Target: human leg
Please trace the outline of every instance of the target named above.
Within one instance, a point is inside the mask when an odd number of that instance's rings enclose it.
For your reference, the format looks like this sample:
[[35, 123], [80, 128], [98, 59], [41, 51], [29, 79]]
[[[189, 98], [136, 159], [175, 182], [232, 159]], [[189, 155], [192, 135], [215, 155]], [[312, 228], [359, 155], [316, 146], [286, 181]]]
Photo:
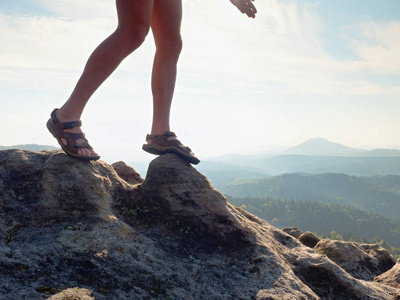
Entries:
[[[82, 74], [76, 86], [67, 102], [57, 112], [57, 118], [62, 122], [79, 120], [86, 104], [92, 95], [97, 89], [112, 73], [125, 58], [142, 44], [149, 30], [151, 21], [151, 16], [153, 5], [153, 0], [116, 0], [116, 4], [118, 17], [118, 26], [114, 33], [113, 33], [96, 48], [89, 58]], [[93, 149], [83, 148], [77, 151], [79, 155], [97, 155]], [[66, 129], [65, 132], [81, 133], [80, 128]], [[84, 143], [84, 140], [78, 139], [77, 143]], [[62, 143], [66, 144], [68, 142], [64, 139]]]
[[156, 45], [156, 52], [153, 65], [152, 78], [153, 108], [153, 120], [151, 134], [153, 135], [162, 134], [170, 130], [169, 118], [170, 116], [170, 111], [175, 85], [177, 70], [177, 63], [182, 47], [182, 41], [180, 33], [180, 29], [182, 17], [182, 4], [181, 0], [154, 0], [154, 5], [153, 10], [151, 27]]
[[174, 133], [170, 131], [170, 112], [175, 85], [177, 70], [177, 63], [182, 47], [182, 42], [180, 33], [180, 29], [182, 16], [182, 5], [181, 0], [154, 0], [152, 20], [151, 26], [155, 41], [156, 47], [156, 52], [154, 60], [152, 76], [153, 110], [153, 119], [151, 135], [147, 135], [146, 140], [148, 144], [143, 145], [143, 150], [156, 155], [167, 153], [174, 153], [182, 157], [191, 163], [196, 164], [200, 162], [192, 152], [190, 148], [186, 147], [179, 141]]

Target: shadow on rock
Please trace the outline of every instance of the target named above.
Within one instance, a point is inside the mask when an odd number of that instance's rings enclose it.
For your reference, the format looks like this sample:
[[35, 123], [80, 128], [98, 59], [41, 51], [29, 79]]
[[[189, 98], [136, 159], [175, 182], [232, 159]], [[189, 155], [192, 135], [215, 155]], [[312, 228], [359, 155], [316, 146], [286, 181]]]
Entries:
[[212, 187], [207, 178], [198, 172], [188, 163], [174, 154], [167, 154], [157, 158], [151, 162], [144, 182], [137, 186], [124, 197], [118, 196], [113, 198], [120, 200], [114, 203], [114, 208], [125, 221], [133, 226], [143, 228], [152, 228], [161, 236], [173, 235], [182, 238], [178, 250], [187, 251], [203, 251], [208, 253], [216, 251], [243, 252], [249, 253], [252, 243], [249, 233], [243, 228], [230, 210], [230, 206], [225, 197]]

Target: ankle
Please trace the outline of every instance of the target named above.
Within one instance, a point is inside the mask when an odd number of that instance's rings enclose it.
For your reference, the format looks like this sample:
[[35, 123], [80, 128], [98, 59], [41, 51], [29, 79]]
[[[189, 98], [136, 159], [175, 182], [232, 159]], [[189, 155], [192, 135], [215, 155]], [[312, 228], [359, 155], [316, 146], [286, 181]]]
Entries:
[[152, 126], [151, 133], [151, 135], [162, 135], [166, 133], [166, 132], [170, 132], [170, 127], [168, 126]]
[[62, 122], [67, 121], [76, 121], [80, 120], [81, 117], [81, 113], [73, 112], [71, 112], [65, 109], [61, 108], [62, 109], [57, 110], [56, 115], [58, 119]]

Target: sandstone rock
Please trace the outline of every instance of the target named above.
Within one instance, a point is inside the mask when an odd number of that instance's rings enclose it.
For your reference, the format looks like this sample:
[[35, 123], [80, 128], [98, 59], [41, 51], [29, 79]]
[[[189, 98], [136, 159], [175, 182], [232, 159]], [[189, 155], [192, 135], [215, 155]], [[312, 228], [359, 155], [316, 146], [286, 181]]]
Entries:
[[304, 245], [311, 248], [314, 248], [320, 240], [321, 239], [314, 234], [314, 233], [307, 231], [306, 231], [299, 237], [299, 241]]
[[368, 282], [356, 279], [326, 257], [316, 253], [285, 233], [242, 209], [233, 206], [199, 173], [190, 165], [175, 155], [169, 154], [157, 158], [150, 164], [145, 181], [138, 185], [129, 184], [120, 178], [111, 166], [101, 161], [85, 162], [72, 159], [57, 151], [33, 152], [18, 150], [3, 150], [0, 154], [0, 299], [47, 299], [48, 294], [75, 288], [91, 290], [95, 300], [110, 299], [289, 299], [393, 299], [400, 296], [399, 289], [376, 282]]
[[320, 241], [314, 249], [318, 253], [323, 254], [339, 265], [353, 276], [360, 279], [371, 280], [376, 276], [385, 272], [394, 266], [395, 260], [389, 253], [387, 250], [378, 245], [370, 245], [351, 242], [327, 240], [325, 239]]
[[140, 174], [136, 172], [136, 170], [129, 166], [124, 162], [122, 161], [118, 161], [120, 162], [116, 162], [111, 165], [114, 169], [120, 178], [131, 184], [135, 184], [142, 183], [143, 179], [140, 175]]
[[299, 238], [303, 233], [299, 228], [295, 227], [286, 227], [281, 230], [296, 238], [296, 239], [300, 239]]
[[386, 249], [381, 246], [377, 244], [362, 244], [356, 243], [364, 252], [375, 260], [377, 264], [379, 271], [376, 273], [381, 273], [385, 272], [390, 269], [395, 265], [396, 261], [396, 260]]
[[164, 155], [150, 163], [145, 181], [133, 191], [130, 199], [119, 197], [114, 203], [114, 209], [119, 212], [127, 223], [136, 227], [146, 226], [151, 227], [162, 224], [168, 234], [173, 234], [182, 239], [182, 250], [188, 250], [192, 246], [195, 251], [199, 250], [207, 252], [212, 252], [219, 249], [223, 249], [227, 251], [243, 250], [254, 245], [254, 238], [239, 223], [237, 217], [232, 213], [225, 197], [212, 187], [206, 177], [199, 173], [189, 164], [174, 155]]
[[91, 295], [91, 291], [86, 289], [75, 288], [71, 288], [63, 291], [47, 299], [50, 300], [94, 300], [94, 299]]
[[375, 278], [374, 277], [374, 281], [379, 282], [390, 285], [395, 287], [400, 288], [400, 259], [398, 259], [396, 264], [391, 269], [380, 275]]

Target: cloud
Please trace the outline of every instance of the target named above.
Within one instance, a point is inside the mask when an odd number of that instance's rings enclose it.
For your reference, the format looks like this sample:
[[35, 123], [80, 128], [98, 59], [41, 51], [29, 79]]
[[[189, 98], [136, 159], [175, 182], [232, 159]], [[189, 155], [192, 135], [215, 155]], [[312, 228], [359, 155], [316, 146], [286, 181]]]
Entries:
[[46, 8], [46, 10], [56, 15], [66, 17], [77, 20], [77, 19], [100, 18], [110, 19], [114, 18], [115, 14], [115, 1], [103, 0], [89, 0], [81, 1], [77, 2], [76, 0], [34, 0], [32, 1]]
[[[313, 94], [330, 95], [335, 92], [331, 88], [343, 84], [337, 71], [348, 70], [348, 66], [340, 65], [324, 51], [321, 36], [324, 26], [322, 20], [311, 6], [292, 1], [280, 2], [271, 0], [263, 2], [255, 2], [259, 12], [255, 20], [250, 20], [235, 11], [228, 1], [211, 3], [202, 14], [197, 13], [201, 5], [196, 2], [186, 5], [191, 8], [183, 30], [185, 48], [189, 47], [192, 51], [184, 53], [181, 66], [188, 73], [192, 71], [203, 74], [211, 74], [217, 77], [228, 79], [235, 86], [252, 86], [265, 87], [265, 92], [301, 94]], [[271, 85], [276, 87], [271, 91]], [[329, 68], [334, 67], [336, 71]]]
[[308, 94], [325, 96], [348, 95], [374, 96], [388, 92], [382, 83], [386, 79], [377, 77], [371, 81], [364, 76], [366, 71], [376, 75], [400, 73], [400, 47], [399, 29], [397, 23], [386, 23], [356, 24], [351, 27], [343, 28], [345, 34], [352, 33], [352, 38], [347, 38], [359, 59], [338, 60], [328, 53], [323, 42], [324, 34], [324, 21], [312, 5], [295, 1], [283, 1], [269, 0], [255, 2], [259, 12], [255, 20], [249, 20], [229, 7], [230, 3], [221, 1], [212, 3], [192, 1], [185, 6], [189, 12], [184, 29], [185, 47], [191, 48], [183, 57], [181, 66], [187, 73], [196, 72], [203, 75], [210, 74], [217, 78], [224, 78], [231, 81], [232, 86], [246, 86], [251, 92], [251, 87], [258, 86], [257, 92], [261, 92], [263, 85], [265, 93], [304, 95]]
[[[374, 74], [400, 74], [400, 22], [357, 24], [344, 29], [348, 32], [347, 39], [360, 59], [348, 61], [336, 60], [325, 51], [323, 42], [324, 24], [313, 5], [302, 2], [269, 0], [255, 2], [259, 12], [255, 20], [243, 16], [229, 1], [198, 0], [184, 2], [184, 16], [183, 25], [184, 49], [179, 66], [179, 73], [182, 78], [183, 90], [198, 89], [198, 86], [188, 86], [192, 81], [184, 79], [193, 75], [244, 89], [257, 86], [256, 93], [308, 94], [331, 96], [340, 94], [377, 95], [377, 83], [356, 78], [367, 70]], [[2, 86], [42, 89], [57, 89], [71, 85], [81, 71], [92, 50], [116, 27], [116, 15], [113, 1], [88, 0], [76, 5], [75, 0], [35, 0], [51, 12], [50, 16], [8, 16], [0, 13], [0, 23], [4, 42], [0, 52], [0, 77]], [[149, 72], [154, 48], [153, 42], [150, 36], [144, 46], [118, 69], [136, 74]], [[131, 88], [129, 82], [122, 75], [121, 82], [114, 81], [106, 88]], [[380, 92], [386, 93], [383, 87]]]
[[354, 33], [354, 35], [348, 37], [352, 47], [362, 61], [359, 67], [374, 73], [381, 74], [400, 75], [400, 21], [392, 21], [388, 23], [384, 23], [371, 20], [370, 22], [356, 25], [349, 28], [349, 31]]
[[283, 4], [276, 1], [256, 2], [259, 12], [255, 20], [250, 20], [236, 11], [229, 1], [208, 3], [202, 13], [197, 13], [203, 5], [196, 2], [188, 4], [185, 24], [183, 31], [185, 48], [190, 48], [190, 51], [184, 53], [182, 66], [188, 70], [193, 69], [204, 74], [209, 73], [231, 79], [236, 83], [248, 82], [254, 84], [283, 83], [295, 87], [298, 80], [305, 76], [299, 76], [299, 71], [306, 72], [311, 68], [309, 63], [316, 57], [325, 57], [318, 34], [322, 29], [321, 19], [317, 15], [309, 10], [307, 6], [303, 6], [293, 2]]
[[[116, 18], [101, 18], [97, 17], [81, 18], [68, 18], [61, 16], [6, 15], [0, 13], [0, 25], [2, 29], [2, 45], [0, 49], [0, 87], [7, 88], [44, 90], [56, 90], [68, 87], [75, 81], [81, 72], [89, 56], [96, 46], [116, 28]], [[143, 49], [138, 50], [136, 62], [133, 68], [125, 63], [121, 65], [120, 71], [128, 71], [133, 69], [137, 72], [149, 71], [149, 65], [146, 61], [151, 61], [152, 45], [147, 42]], [[107, 85], [109, 88], [115, 86], [127, 86], [122, 78], [120, 84], [115, 83]], [[62, 9], [61, 1], [57, 1]]]
[[[38, 87], [47, 88], [42, 84], [45, 82], [50, 82], [48, 88], [55, 85], [60, 76], [70, 77], [71, 73], [82, 69], [82, 53], [88, 53], [99, 38], [103, 35], [104, 27], [110, 27], [109, 22], [104, 22], [97, 19], [92, 19], [74, 22], [61, 18], [42, 16], [8, 16], [0, 13], [0, 25], [2, 29], [2, 36], [3, 42], [0, 52], [0, 72], [1, 86], [5, 87], [38, 88]], [[89, 28], [85, 34], [81, 34], [82, 28]]]

